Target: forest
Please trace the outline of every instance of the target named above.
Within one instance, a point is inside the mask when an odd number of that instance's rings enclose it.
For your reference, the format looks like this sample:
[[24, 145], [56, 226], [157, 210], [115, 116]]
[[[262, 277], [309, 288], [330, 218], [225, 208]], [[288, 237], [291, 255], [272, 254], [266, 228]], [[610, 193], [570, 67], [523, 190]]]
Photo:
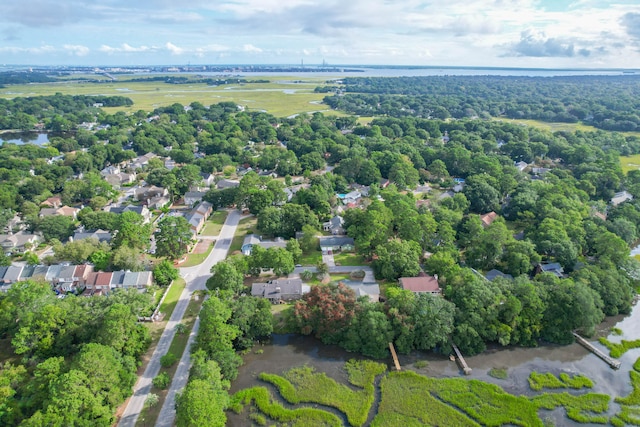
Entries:
[[488, 118], [532, 119], [548, 122], [584, 123], [600, 129], [618, 131], [635, 131], [640, 125], [638, 97], [640, 93], [640, 77], [632, 75], [618, 76], [523, 77], [505, 76], [439, 76], [387, 78], [344, 78], [336, 89], [340, 94], [325, 97], [323, 101], [335, 109], [366, 116], [416, 117], [437, 119]]

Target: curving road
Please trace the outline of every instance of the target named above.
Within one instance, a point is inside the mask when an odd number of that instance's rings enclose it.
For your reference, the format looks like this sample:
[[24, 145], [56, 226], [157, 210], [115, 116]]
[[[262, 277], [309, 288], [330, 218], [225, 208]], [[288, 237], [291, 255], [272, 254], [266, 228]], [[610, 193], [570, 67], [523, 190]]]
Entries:
[[[175, 326], [182, 321], [193, 291], [206, 289], [206, 281], [210, 276], [210, 270], [211, 266], [224, 259], [227, 254], [241, 216], [240, 211], [234, 210], [229, 212], [213, 249], [204, 262], [196, 266], [180, 269], [180, 273], [186, 282], [186, 287], [181, 295], [152, 356], [143, 374], [135, 384], [132, 396], [118, 424], [119, 427], [134, 427], [152, 386], [152, 380], [160, 371], [160, 359], [168, 350], [175, 334]], [[180, 390], [186, 385], [190, 363], [190, 354], [189, 349], [199, 325], [199, 318], [195, 324], [186, 349], [180, 361], [157, 422], [156, 426], [172, 426], [175, 418], [175, 393]]]

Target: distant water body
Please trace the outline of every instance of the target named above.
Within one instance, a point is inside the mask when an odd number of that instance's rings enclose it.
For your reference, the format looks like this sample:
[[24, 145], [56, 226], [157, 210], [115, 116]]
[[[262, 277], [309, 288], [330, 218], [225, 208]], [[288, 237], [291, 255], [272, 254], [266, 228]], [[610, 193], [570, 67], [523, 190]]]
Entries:
[[338, 77], [398, 77], [421, 76], [495, 76], [546, 77], [569, 76], [607, 76], [640, 75], [640, 70], [604, 69], [551, 69], [529, 68], [498, 68], [436, 67], [392, 67], [388, 68], [345, 66], [344, 68], [336, 67], [336, 71], [313, 71], [311, 66], [307, 72], [297, 71], [291, 72], [274, 70], [270, 71], [248, 72], [243, 71], [224, 73], [194, 73], [201, 75], [228, 75], [249, 77], [256, 76], [285, 76], [296, 77], [315, 76]]

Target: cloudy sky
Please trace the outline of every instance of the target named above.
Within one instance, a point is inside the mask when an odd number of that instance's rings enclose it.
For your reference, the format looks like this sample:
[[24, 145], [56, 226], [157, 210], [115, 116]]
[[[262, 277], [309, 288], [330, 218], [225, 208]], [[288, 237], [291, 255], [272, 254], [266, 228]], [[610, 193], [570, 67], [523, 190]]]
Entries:
[[607, 67], [640, 68], [640, 0], [185, 0], [0, 0], [0, 64], [62, 65], [245, 64], [317, 64], [325, 60], [329, 64], [370, 64], [539, 67]]

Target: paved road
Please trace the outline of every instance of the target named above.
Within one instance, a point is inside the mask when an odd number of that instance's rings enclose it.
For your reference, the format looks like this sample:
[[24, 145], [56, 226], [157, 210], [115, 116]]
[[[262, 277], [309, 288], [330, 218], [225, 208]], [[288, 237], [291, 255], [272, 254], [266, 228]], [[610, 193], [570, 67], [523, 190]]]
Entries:
[[[209, 271], [212, 265], [225, 258], [231, 243], [232, 239], [241, 216], [240, 212], [234, 210], [230, 212], [221, 231], [213, 249], [204, 262], [197, 266], [180, 269], [180, 273], [186, 282], [186, 286], [178, 301], [153, 354], [143, 374], [136, 383], [131, 397], [119, 423], [118, 427], [134, 427], [152, 386], [151, 381], [160, 372], [160, 359], [168, 350], [175, 334], [175, 326], [181, 322], [193, 292], [197, 290], [206, 289], [206, 281], [210, 275]], [[157, 424], [171, 426], [175, 416], [175, 393], [184, 387], [188, 378], [188, 371], [190, 364], [189, 352], [185, 351], [187, 358], [183, 364], [184, 354], [177, 369], [183, 372], [186, 368], [186, 375], [176, 375], [170, 387], [168, 395], [173, 397], [172, 402], [166, 399], [159, 418], [159, 422], [169, 422], [165, 424]]]

